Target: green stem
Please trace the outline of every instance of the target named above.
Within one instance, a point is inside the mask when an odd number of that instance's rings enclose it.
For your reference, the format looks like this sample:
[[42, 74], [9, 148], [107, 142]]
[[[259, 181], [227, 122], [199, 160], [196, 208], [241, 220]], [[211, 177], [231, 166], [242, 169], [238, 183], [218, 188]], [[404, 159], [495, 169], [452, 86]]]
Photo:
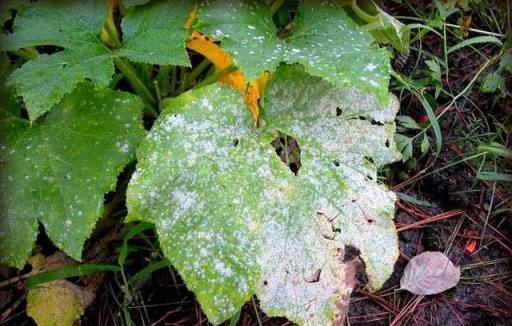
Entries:
[[25, 50], [25, 51], [34, 58], [35, 58], [39, 56], [39, 54], [38, 50], [34, 47], [27, 47], [23, 49]]
[[173, 94], [176, 90], [177, 78], [177, 67], [175, 66], [173, 66], [171, 70], [171, 79], [169, 89], [169, 94]]
[[[156, 118], [158, 114], [154, 107], [157, 103], [157, 102], [152, 94], [143, 82], [139, 78], [136, 73], [132, 65], [127, 61], [121, 58], [114, 58], [114, 63], [119, 70], [123, 73], [136, 93], [146, 102], [146, 106], [149, 114]], [[113, 42], [115, 47], [118, 48], [123, 46], [117, 37], [116, 34], [108, 24], [104, 24], [105, 29], [107, 33]]]
[[165, 66], [161, 66], [156, 79], [157, 79], [161, 96], [165, 97], [169, 94], [170, 88], [170, 82], [169, 75], [171, 71], [172, 67], [173, 66], [167, 65]]
[[270, 8], [271, 16], [275, 15], [277, 12], [282, 6], [285, 2], [285, 0], [277, 0], [273, 2]]
[[374, 16], [368, 14], [359, 7], [356, 0], [352, 0], [351, 7], [351, 8], [357, 16], [367, 23], [371, 23], [378, 19], [378, 15]]
[[104, 27], [107, 32], [107, 33], [113, 42], [115, 47], [119, 49], [122, 45], [118, 38], [117, 37], [116, 33], [113, 31], [109, 24], [105, 23], [107, 24], [104, 24]]
[[24, 49], [17, 49], [19, 50], [10, 51], [14, 54], [24, 59], [28, 60], [32, 60], [36, 58], [38, 56], [36, 55], [34, 56], [33, 54], [29, 52]]
[[158, 115], [154, 109], [154, 105], [158, 103], [157, 102], [151, 93], [142, 81], [137, 76], [134, 69], [129, 63], [124, 60], [120, 58], [114, 58], [114, 62], [116, 66], [125, 76], [136, 93], [141, 96], [144, 101], [151, 107], [152, 114], [156, 117]]
[[236, 70], [236, 66], [232, 65], [231, 66], [216, 72], [210, 76], [206, 78], [196, 85], [195, 85], [193, 89], [197, 89], [211, 84], [219, 80], [221, 76], [222, 76]]
[[162, 99], [160, 91], [160, 87], [157, 79], [152, 82], [154, 83], [154, 87], [157, 98], [158, 104], [159, 109], [161, 104]]
[[188, 88], [192, 82], [193, 83], [197, 78], [197, 77], [209, 67], [211, 63], [208, 59], [204, 59], [201, 63], [194, 68], [187, 77], [186, 82], [186, 88]]
[[187, 77], [187, 73], [185, 68], [183, 67], [181, 67], [180, 70], [180, 76], [179, 80], [180, 84], [178, 90], [178, 94], [184, 93], [186, 84]]
[[443, 22], [443, 48], [445, 67], [445, 76], [447, 84], [449, 85], [449, 71], [448, 54], [448, 50], [446, 34], [446, 26], [444, 20]]
[[362, 26], [362, 28], [369, 32], [374, 31], [372, 30], [377, 30], [383, 27], [383, 25], [381, 21], [380, 20], [376, 20], [374, 21]]

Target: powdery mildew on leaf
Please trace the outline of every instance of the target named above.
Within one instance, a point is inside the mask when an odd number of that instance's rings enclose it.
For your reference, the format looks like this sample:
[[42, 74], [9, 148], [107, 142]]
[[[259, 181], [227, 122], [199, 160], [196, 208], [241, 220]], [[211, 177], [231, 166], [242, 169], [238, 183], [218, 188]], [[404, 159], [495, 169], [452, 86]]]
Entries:
[[14, 21], [13, 34], [0, 36], [0, 48], [4, 50], [14, 50], [25, 47], [47, 45], [61, 47], [65, 50], [49, 55], [43, 54], [25, 64], [14, 72], [9, 81], [24, 99], [31, 121], [35, 120], [48, 111], [66, 94], [70, 93], [78, 83], [86, 79], [91, 80], [98, 89], [108, 87], [114, 72], [113, 58], [121, 56], [134, 61], [153, 64], [189, 65], [188, 57], [185, 48], [187, 34], [183, 27], [193, 3], [189, 1], [180, 0], [168, 1], [154, 1], [150, 4], [135, 8], [124, 17], [122, 24], [125, 41], [119, 50], [111, 50], [100, 41], [100, 33], [107, 16], [107, 0], [65, 0], [59, 1], [41, 0], [18, 12]]
[[331, 1], [318, 1], [310, 0], [302, 1], [292, 26], [291, 35], [283, 39], [278, 38], [276, 29], [272, 20], [269, 8], [263, 1], [212, 0], [203, 2], [199, 10], [196, 29], [221, 41], [221, 46], [228, 51], [237, 65], [244, 73], [249, 80], [254, 80], [264, 71], [273, 71], [280, 62], [302, 63], [310, 74], [322, 77], [337, 86], [344, 87], [353, 85], [374, 95], [383, 103], [388, 100], [389, 62], [389, 55], [385, 49], [380, 49], [374, 45], [371, 35], [360, 28], [349, 18], [342, 8]]
[[[396, 100], [386, 107], [380, 106], [377, 100], [355, 89], [338, 89], [318, 78], [307, 75], [299, 66], [278, 68], [261, 103], [264, 113], [261, 129], [254, 130], [249, 112], [245, 109], [242, 96], [237, 92], [222, 85], [213, 85], [187, 93], [173, 100], [157, 120], [150, 134], [138, 151], [138, 166], [128, 188], [127, 201], [129, 210], [128, 221], [144, 220], [155, 224], [163, 252], [181, 274], [187, 285], [194, 292], [210, 321], [217, 324], [233, 316], [252, 295], [257, 295], [265, 312], [270, 315], [286, 317], [300, 325], [326, 325], [343, 321], [354, 282], [354, 262], [343, 263], [345, 244], [358, 247], [365, 262], [371, 286], [377, 290], [389, 276], [398, 254], [396, 233], [393, 222], [395, 196], [375, 181], [377, 167], [400, 158], [393, 142], [394, 116], [398, 108]], [[301, 149], [301, 168], [296, 175], [280, 160], [271, 144], [280, 131], [295, 137]]]
[[66, 96], [57, 107], [40, 122], [32, 124], [0, 109], [0, 262], [22, 268], [37, 236], [39, 221], [43, 224], [48, 235], [56, 246], [75, 259], [80, 260], [83, 245], [101, 214], [104, 194], [114, 188], [118, 174], [133, 158], [135, 149], [144, 135], [141, 119], [142, 102], [136, 96], [116, 91], [97, 91], [89, 84], [79, 86], [72, 94]]

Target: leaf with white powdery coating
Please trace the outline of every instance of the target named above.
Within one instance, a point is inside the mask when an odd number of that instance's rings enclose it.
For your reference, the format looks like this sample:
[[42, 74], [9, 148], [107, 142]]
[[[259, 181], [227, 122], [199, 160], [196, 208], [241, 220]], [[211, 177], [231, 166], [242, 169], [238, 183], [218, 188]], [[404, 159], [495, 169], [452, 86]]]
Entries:
[[232, 56], [235, 63], [243, 72], [248, 80], [255, 80], [263, 71], [273, 71], [280, 62], [302, 63], [310, 74], [321, 77], [340, 87], [355, 86], [377, 97], [382, 104], [388, 100], [389, 64], [389, 55], [386, 49], [381, 49], [374, 45], [371, 35], [359, 27], [350, 19], [342, 8], [331, 1], [320, 2], [311, 0], [302, 1], [292, 27], [291, 34], [284, 39], [279, 39], [268, 8], [262, 1], [229, 1], [220, 0], [204, 2], [199, 10], [196, 29], [221, 41], [221, 46]]
[[141, 118], [143, 104], [139, 98], [126, 93], [108, 90], [96, 91], [90, 84], [80, 86], [66, 97], [41, 121], [31, 125], [28, 121], [16, 117], [0, 109], [0, 155], [1, 159], [0, 180], [0, 262], [22, 268], [38, 234], [38, 222], [42, 223], [49, 237], [56, 246], [75, 259], [80, 260], [84, 242], [89, 236], [102, 212], [104, 194], [114, 189], [118, 174], [134, 157], [134, 151], [144, 134]]
[[[343, 253], [346, 245], [358, 247], [365, 262], [371, 288], [378, 289], [390, 275], [398, 254], [396, 233], [393, 221], [395, 196], [375, 182], [377, 167], [400, 158], [393, 142], [394, 119], [398, 106], [395, 99], [386, 108], [379, 105], [377, 99], [353, 88], [338, 89], [319, 78], [308, 75], [299, 66], [278, 68], [262, 100], [263, 116], [261, 129], [255, 130], [241, 95], [236, 91], [220, 85], [213, 85], [187, 93], [173, 100], [158, 119], [145, 142], [140, 146], [137, 154], [139, 162], [127, 192], [128, 221], [142, 220], [155, 224], [163, 252], [180, 273], [188, 287], [193, 291], [210, 321], [217, 324], [233, 316], [250, 297], [256, 294], [264, 311], [269, 315], [286, 317], [301, 325], [328, 325], [345, 317], [349, 297], [354, 285], [354, 262], [343, 263]], [[271, 143], [281, 132], [295, 137], [301, 149], [301, 168], [296, 175], [279, 159]]]

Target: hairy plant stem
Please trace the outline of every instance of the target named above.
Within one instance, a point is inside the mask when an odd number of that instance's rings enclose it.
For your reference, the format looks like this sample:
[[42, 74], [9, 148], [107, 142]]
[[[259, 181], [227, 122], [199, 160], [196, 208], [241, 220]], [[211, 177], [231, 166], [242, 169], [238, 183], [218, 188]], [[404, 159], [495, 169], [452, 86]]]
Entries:
[[193, 82], [197, 79], [197, 77], [209, 67], [211, 63], [208, 59], [204, 59], [201, 63], [194, 68], [187, 77], [186, 80], [186, 89], [190, 87]]
[[285, 0], [277, 0], [273, 2], [270, 8], [271, 16], [275, 15], [279, 10], [285, 2]]
[[171, 70], [171, 74], [170, 79], [171, 77], [169, 89], [169, 94], [174, 94], [176, 90], [177, 78], [177, 67], [175, 66], [173, 66]]
[[140, 80], [136, 74], [134, 69], [129, 63], [124, 60], [120, 58], [114, 58], [114, 62], [116, 66], [125, 76], [136, 93], [141, 96], [147, 105], [148, 111], [153, 117], [157, 117], [158, 113], [153, 106], [157, 104], [157, 102], [151, 93], [147, 88], [144, 83]]
[[212, 75], [207, 77], [199, 83], [194, 86], [193, 89], [195, 89], [203, 87], [211, 84], [219, 80], [223, 75], [227, 74], [236, 70], [236, 67], [233, 65], [230, 66], [224, 69], [217, 71], [213, 74]]
[[352, 0], [351, 4], [351, 8], [357, 16], [368, 24], [378, 20], [378, 15], [374, 16], [370, 15], [364, 11], [357, 5], [357, 1], [356, 0]]
[[24, 49], [17, 49], [19, 50], [10, 51], [14, 54], [24, 59], [28, 60], [32, 60], [38, 57], [36, 56], [38, 55], [33, 55], [33, 54], [29, 52]]
[[[158, 116], [158, 112], [156, 111], [155, 106], [157, 102], [153, 95], [143, 82], [139, 78], [136, 73], [134, 68], [128, 61], [121, 58], [114, 58], [113, 61], [116, 66], [124, 75], [134, 90], [146, 103], [146, 107], [148, 112], [151, 116], [155, 118]], [[116, 48], [118, 48], [122, 46], [116, 34], [108, 24], [103, 25], [109, 36], [112, 40]]]
[[179, 85], [178, 90], [178, 94], [180, 94], [184, 92], [185, 90], [187, 76], [187, 72], [185, 67], [181, 67], [180, 70]]
[[167, 65], [163, 66], [160, 66], [160, 68], [157, 76], [156, 79], [158, 83], [159, 87], [160, 95], [164, 97], [165, 97], [169, 94], [170, 88], [170, 75], [169, 77], [172, 67], [173, 66]]

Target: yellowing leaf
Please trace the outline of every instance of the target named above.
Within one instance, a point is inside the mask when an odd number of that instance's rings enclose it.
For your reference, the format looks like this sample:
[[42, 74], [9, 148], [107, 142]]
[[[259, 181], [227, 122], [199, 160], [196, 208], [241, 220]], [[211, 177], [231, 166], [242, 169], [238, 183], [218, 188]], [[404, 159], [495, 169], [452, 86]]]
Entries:
[[[40, 326], [71, 326], [80, 318], [83, 313], [85, 308], [93, 301], [94, 295], [91, 291], [65, 280], [59, 280], [46, 283], [35, 289], [30, 289], [27, 295], [27, 313]], [[61, 252], [57, 252], [50, 256], [36, 255], [31, 258], [31, 264], [34, 272], [41, 272], [75, 264], [72, 260]]]
[[[245, 102], [251, 112], [256, 127], [258, 124], [260, 113], [258, 102], [270, 78], [270, 73], [266, 72], [262, 73], [259, 78], [249, 83], [240, 69], [223, 75], [219, 78], [222, 82], [234, 88], [245, 92]], [[201, 54], [214, 64], [216, 71], [221, 71], [235, 65], [231, 56], [210, 39], [194, 30], [186, 47]], [[193, 10], [186, 24], [186, 27], [192, 24], [195, 15]]]
[[85, 308], [92, 300], [92, 294], [88, 293], [82, 288], [68, 281], [59, 280], [48, 283], [36, 289], [30, 290], [27, 296], [27, 314], [40, 326], [72, 326], [76, 320], [78, 320], [83, 313]]

